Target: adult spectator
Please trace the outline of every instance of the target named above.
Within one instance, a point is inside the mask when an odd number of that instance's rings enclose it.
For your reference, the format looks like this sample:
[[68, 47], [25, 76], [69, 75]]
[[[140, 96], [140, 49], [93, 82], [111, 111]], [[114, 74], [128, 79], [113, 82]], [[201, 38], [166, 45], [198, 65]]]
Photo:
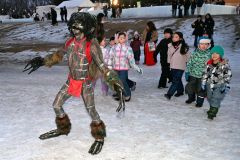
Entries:
[[191, 3], [191, 15], [193, 16], [195, 12], [196, 6], [196, 0], [192, 0]]
[[191, 1], [189, 0], [185, 0], [184, 3], [184, 16], [189, 16], [189, 9], [191, 5]]
[[172, 0], [172, 16], [175, 17], [176, 17], [177, 8], [178, 4], [177, 0]]
[[61, 6], [60, 11], [61, 21], [64, 22], [64, 10]]
[[154, 53], [157, 41], [158, 41], [158, 33], [154, 23], [151, 21], [149, 21], [146, 26], [143, 32], [142, 38], [143, 42], [142, 44], [144, 44], [144, 64], [149, 65], [153, 65], [157, 62], [154, 61]]
[[[95, 31], [96, 38], [101, 39], [101, 38], [103, 39], [105, 33], [104, 26], [102, 20], [103, 22], [104, 14], [103, 13], [99, 13], [97, 16], [97, 25]], [[98, 37], [102, 37], [100, 38]]]
[[204, 0], [197, 0], [197, 15], [200, 15], [201, 10], [204, 3]]
[[215, 23], [211, 15], [209, 13], [207, 14], [206, 14], [204, 23], [204, 25], [205, 23], [204, 28], [210, 39], [212, 39], [212, 38], [214, 31], [214, 27]]
[[183, 17], [183, 13], [182, 12], [184, 8], [184, 1], [183, 0], [179, 0], [178, 9], [179, 10], [178, 13], [178, 18], [182, 18]]
[[51, 13], [52, 23], [53, 27], [54, 25], [58, 25], [57, 18], [57, 13], [55, 9], [53, 8], [51, 8]]
[[64, 19], [65, 17], [65, 22], [67, 22], [67, 13], [68, 15], [66, 6], [63, 7]]
[[103, 12], [105, 17], [107, 18], [108, 16], [108, 9], [106, 4], [103, 8]]
[[202, 36], [204, 32], [204, 22], [202, 20], [202, 16], [200, 15], [199, 14], [197, 20], [193, 23], [192, 24], [192, 28], [194, 28], [194, 30], [192, 34], [195, 36], [194, 45], [196, 49], [198, 47], [197, 42], [198, 42], [198, 38]]
[[236, 9], [237, 16], [238, 15], [240, 15], [240, 5], [239, 3]]

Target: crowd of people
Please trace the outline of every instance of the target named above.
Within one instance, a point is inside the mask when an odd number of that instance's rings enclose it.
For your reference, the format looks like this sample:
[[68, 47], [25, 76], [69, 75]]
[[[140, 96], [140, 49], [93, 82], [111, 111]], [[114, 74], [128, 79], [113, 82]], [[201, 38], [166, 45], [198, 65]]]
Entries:
[[[134, 32], [133, 37], [130, 43], [127, 42], [128, 36], [125, 32], [119, 32], [110, 38], [109, 44], [106, 43], [106, 38], [103, 33], [101, 38], [97, 38], [102, 49], [104, 62], [111, 69], [115, 70], [118, 74], [123, 83], [125, 92], [124, 91], [125, 101], [130, 101], [132, 96], [131, 91], [134, 91], [136, 87], [136, 83], [128, 78], [128, 70], [131, 68], [142, 74], [143, 70], [139, 67], [140, 65], [141, 46], [144, 46], [144, 65], [149, 66], [157, 64], [157, 57], [160, 52], [161, 73], [158, 85], [159, 90], [160, 89], [168, 88], [167, 84], [170, 84], [168, 91], [164, 96], [169, 100], [171, 100], [173, 96], [178, 97], [183, 96], [185, 92], [188, 96], [185, 102], [187, 104], [196, 103], [195, 107], [202, 107], [206, 96], [210, 107], [207, 113], [210, 120], [216, 117], [218, 110], [224, 97], [230, 88], [229, 84], [232, 76], [228, 60], [224, 56], [224, 49], [220, 46], [213, 43], [214, 20], [210, 14], [206, 14], [204, 20], [202, 20], [202, 16], [199, 15], [196, 21], [192, 23], [193, 33], [195, 36], [195, 41], [194, 43], [195, 49], [191, 54], [188, 44], [185, 42], [183, 33], [178, 31], [174, 31], [170, 28], [166, 28], [164, 31], [164, 38], [157, 44], [159, 39], [156, 27], [152, 21], [148, 22], [141, 36], [137, 31]], [[102, 91], [105, 96], [109, 94], [103, 80], [102, 83]], [[184, 87], [182, 80], [184, 73], [187, 83]], [[113, 94], [116, 100], [119, 100], [116, 94]]]
[[177, 16], [177, 10], [178, 12], [178, 17], [181, 18], [184, 16], [188, 16], [190, 15], [189, 12], [193, 15], [195, 14], [195, 10], [197, 9], [197, 15], [200, 15], [200, 13], [204, 3], [207, 4], [225, 5], [225, 1], [223, 0], [191, 0], [172, 0], [172, 16], [175, 17]]

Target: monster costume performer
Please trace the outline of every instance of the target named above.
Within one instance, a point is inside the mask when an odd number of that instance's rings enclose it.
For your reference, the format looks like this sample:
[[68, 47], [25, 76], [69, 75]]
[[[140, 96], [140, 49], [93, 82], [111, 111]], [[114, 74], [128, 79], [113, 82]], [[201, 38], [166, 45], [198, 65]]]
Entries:
[[68, 23], [68, 28], [73, 37], [66, 41], [64, 48], [59, 50], [55, 53], [48, 55], [44, 58], [40, 57], [37, 57], [33, 59], [25, 66], [24, 71], [30, 70], [29, 74], [37, 69], [41, 66], [45, 66], [49, 67], [62, 61], [64, 54], [68, 55], [67, 56], [69, 69], [69, 73], [68, 78], [66, 82], [62, 87], [58, 93], [53, 103], [53, 107], [56, 115], [56, 119], [55, 120], [57, 128], [39, 136], [42, 140], [63, 135], [68, 135], [71, 129], [71, 124], [70, 120], [68, 116], [64, 111], [62, 107], [66, 100], [72, 96], [79, 97], [81, 96], [84, 102], [86, 108], [88, 112], [91, 117], [92, 121], [90, 125], [91, 133], [95, 140], [90, 148], [89, 153], [92, 154], [98, 154], [101, 150], [104, 143], [104, 138], [106, 135], [105, 125], [95, 108], [94, 97], [94, 90], [92, 84], [99, 74], [103, 74], [103, 76], [108, 85], [115, 91], [117, 92], [120, 99], [119, 105], [117, 111], [125, 110], [125, 106], [123, 94], [123, 86], [121, 81], [117, 75], [114, 71], [108, 69], [104, 64], [102, 57], [102, 53], [98, 43], [93, 37], [96, 25], [96, 17], [88, 13], [82, 13], [78, 12], [72, 14], [70, 19]]

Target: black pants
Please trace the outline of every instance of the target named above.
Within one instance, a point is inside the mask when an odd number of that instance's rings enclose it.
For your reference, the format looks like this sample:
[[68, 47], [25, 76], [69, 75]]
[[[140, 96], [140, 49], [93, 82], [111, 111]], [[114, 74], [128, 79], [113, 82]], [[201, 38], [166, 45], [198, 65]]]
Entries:
[[134, 57], [135, 61], [139, 61], [138, 62], [140, 61], [140, 57], [141, 51], [139, 50], [135, 51], [133, 51], [134, 53]]
[[186, 86], [185, 88], [185, 92], [188, 94], [189, 98], [189, 99], [194, 100], [196, 99], [196, 94], [197, 96], [197, 103], [201, 105], [204, 103], [204, 98], [206, 95], [205, 90], [204, 92], [201, 88], [201, 82], [202, 84], [201, 78], [197, 78], [192, 76], [189, 76], [189, 81]]
[[167, 82], [167, 78], [171, 83], [172, 79], [172, 78], [170, 70], [170, 64], [168, 63], [161, 63], [162, 72], [161, 75], [158, 86], [158, 88], [162, 87], [166, 87]]

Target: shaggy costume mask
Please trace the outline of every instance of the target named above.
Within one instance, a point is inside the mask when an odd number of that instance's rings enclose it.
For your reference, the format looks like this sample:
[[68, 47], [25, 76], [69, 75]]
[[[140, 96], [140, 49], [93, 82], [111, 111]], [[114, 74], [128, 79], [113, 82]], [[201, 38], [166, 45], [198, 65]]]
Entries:
[[92, 39], [94, 34], [95, 29], [97, 24], [96, 18], [95, 16], [88, 13], [78, 12], [72, 14], [70, 20], [68, 22], [68, 28], [73, 37], [74, 35], [71, 29], [79, 29], [86, 37], [88, 41]]

